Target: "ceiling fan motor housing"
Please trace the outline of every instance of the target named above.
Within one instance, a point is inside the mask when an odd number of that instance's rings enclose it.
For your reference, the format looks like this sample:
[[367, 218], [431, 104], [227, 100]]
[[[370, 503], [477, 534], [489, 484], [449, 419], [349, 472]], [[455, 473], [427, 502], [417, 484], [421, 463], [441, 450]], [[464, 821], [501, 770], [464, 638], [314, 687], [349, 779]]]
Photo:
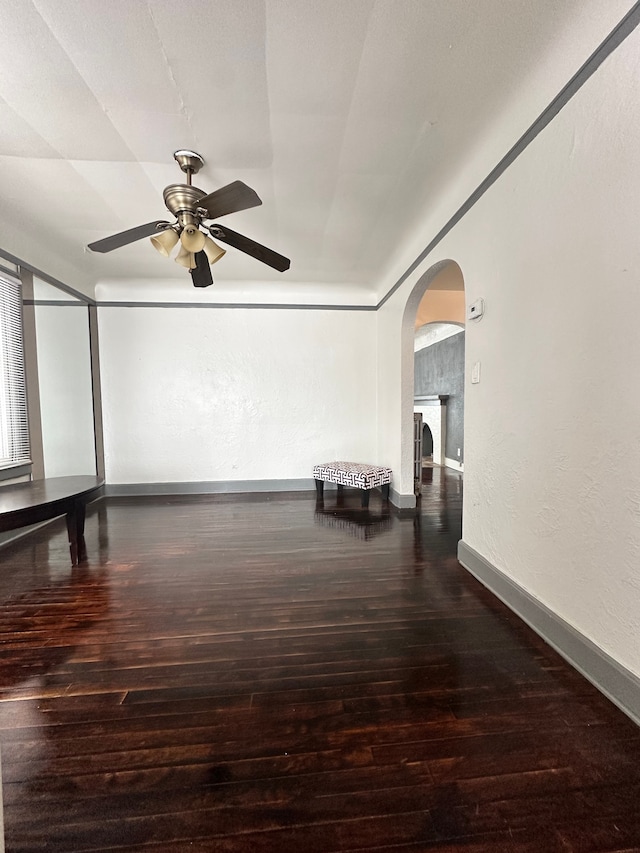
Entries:
[[163, 195], [165, 204], [168, 209], [178, 220], [182, 228], [192, 224], [197, 225], [198, 223], [196, 212], [198, 206], [197, 202], [207, 194], [204, 191], [196, 187], [184, 184], [171, 184], [164, 189]]

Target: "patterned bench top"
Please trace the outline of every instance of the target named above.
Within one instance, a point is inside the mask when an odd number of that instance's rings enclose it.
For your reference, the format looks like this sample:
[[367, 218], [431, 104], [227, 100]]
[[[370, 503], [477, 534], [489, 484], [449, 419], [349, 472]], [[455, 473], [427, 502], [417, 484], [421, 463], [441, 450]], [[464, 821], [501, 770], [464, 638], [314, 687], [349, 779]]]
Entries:
[[314, 479], [362, 489], [369, 489], [390, 483], [392, 479], [392, 468], [382, 467], [364, 463], [357, 463], [342, 461], [334, 461], [314, 466], [313, 471]]

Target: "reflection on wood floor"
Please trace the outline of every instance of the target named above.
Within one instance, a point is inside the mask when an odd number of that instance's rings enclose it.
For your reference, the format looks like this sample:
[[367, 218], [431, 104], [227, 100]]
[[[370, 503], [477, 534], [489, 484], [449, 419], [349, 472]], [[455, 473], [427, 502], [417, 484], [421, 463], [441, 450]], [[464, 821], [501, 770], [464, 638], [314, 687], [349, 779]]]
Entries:
[[[89, 509], [86, 533], [90, 564], [70, 570], [64, 521], [0, 552], [2, 654], [0, 661], [0, 735], [7, 853], [102, 851], [237, 851], [322, 853], [326, 851], [528, 851], [640, 851], [640, 731], [459, 566], [455, 556], [460, 530], [462, 475], [444, 468], [427, 469], [420, 510], [399, 516], [373, 495], [368, 516], [360, 507], [360, 492], [345, 492], [341, 507], [317, 507], [313, 494], [111, 500]], [[353, 535], [370, 522], [372, 535]]]

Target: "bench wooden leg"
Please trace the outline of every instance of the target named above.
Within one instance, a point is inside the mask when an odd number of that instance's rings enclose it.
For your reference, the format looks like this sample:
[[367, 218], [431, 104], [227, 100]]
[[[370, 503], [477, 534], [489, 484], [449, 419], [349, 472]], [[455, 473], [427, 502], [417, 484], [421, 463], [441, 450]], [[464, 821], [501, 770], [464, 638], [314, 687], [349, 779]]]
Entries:
[[382, 497], [383, 501], [388, 502], [390, 497], [390, 485], [389, 483], [382, 485]]
[[324, 481], [316, 479], [315, 482], [316, 491], [317, 497], [319, 500], [323, 499], [323, 489]]
[[369, 502], [371, 490], [370, 489], [362, 490], [361, 505], [363, 508], [367, 508], [369, 506]]

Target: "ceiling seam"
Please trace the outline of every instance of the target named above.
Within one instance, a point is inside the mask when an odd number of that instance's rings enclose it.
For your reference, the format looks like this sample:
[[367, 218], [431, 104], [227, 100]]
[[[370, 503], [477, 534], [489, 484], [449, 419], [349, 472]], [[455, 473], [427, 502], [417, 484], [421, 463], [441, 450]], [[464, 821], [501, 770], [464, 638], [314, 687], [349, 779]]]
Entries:
[[[135, 161], [135, 156], [119, 132], [112, 123], [108, 111], [104, 107], [72, 58], [67, 50], [54, 33], [49, 24], [38, 7], [37, 0], [33, 0], [33, 6], [43, 24], [47, 29], [50, 36], [58, 46], [70, 64], [77, 73], [78, 77], [82, 81], [88, 92], [90, 92], [99, 109], [108, 120], [114, 132], [124, 147]], [[64, 160], [86, 181], [83, 176], [73, 167], [71, 160], [67, 158], [53, 145], [47, 141], [51, 146], [60, 156]]]
[[[274, 159], [272, 115], [270, 96], [269, 73], [269, 66], [268, 57], [269, 49], [268, 38], [269, 28], [267, 22], [267, 2], [264, 0], [262, 6], [264, 17], [264, 36], [263, 40], [264, 50], [263, 57], [268, 119], [269, 133], [269, 143], [271, 162], [273, 165]], [[271, 172], [271, 195], [275, 203], [276, 233], [276, 238], [279, 245], [280, 243], [280, 227], [281, 223], [280, 210], [276, 200], [277, 196], [275, 188], [275, 175], [273, 169]]]
[[146, 5], [154, 30], [157, 39], [158, 47], [166, 68], [168, 76], [173, 86], [178, 98], [180, 106], [180, 111], [184, 117], [190, 129], [192, 136], [197, 145], [196, 137], [188, 108], [182, 96], [181, 90], [174, 75], [170, 61], [163, 44], [160, 34], [149, 0], [146, 0]]
[[320, 250], [320, 258], [324, 258], [326, 244], [328, 239], [327, 232], [327, 225], [331, 220], [336, 194], [337, 187], [340, 180], [341, 170], [341, 162], [344, 149], [345, 136], [348, 126], [358, 81], [360, 77], [363, 58], [372, 16], [376, 5], [376, 0], [372, 1], [367, 18], [367, 26], [364, 31], [360, 47], [360, 52], [358, 60], [358, 67], [355, 75], [348, 109], [345, 116], [345, 121], [342, 130], [342, 134], [340, 148], [337, 159], [337, 168], [333, 187], [332, 204], [326, 215]]

